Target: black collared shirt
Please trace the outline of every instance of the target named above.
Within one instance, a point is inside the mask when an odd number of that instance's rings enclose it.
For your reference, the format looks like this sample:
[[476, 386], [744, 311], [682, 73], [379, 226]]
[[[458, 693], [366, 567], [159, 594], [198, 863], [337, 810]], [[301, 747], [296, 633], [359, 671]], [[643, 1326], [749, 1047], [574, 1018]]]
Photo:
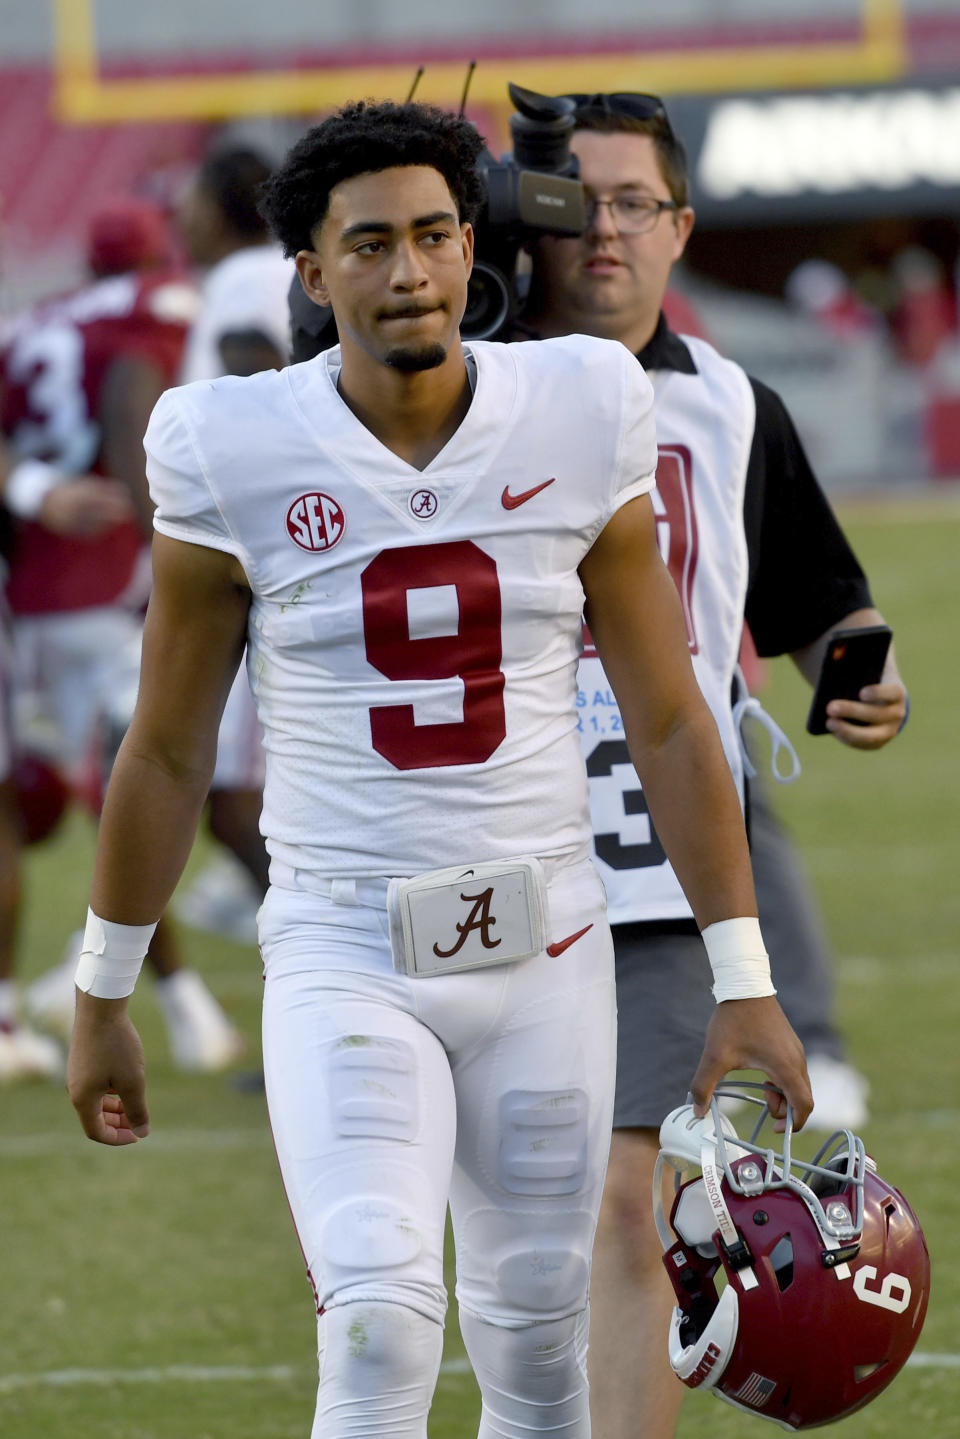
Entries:
[[656, 329], [646, 346], [637, 353], [637, 358], [645, 370], [658, 369], [668, 369], [692, 375], [698, 373], [696, 365], [687, 346], [679, 336], [670, 329], [663, 312], [660, 312]]
[[[778, 394], [749, 375], [756, 402], [756, 420], [746, 479], [744, 517], [749, 566], [745, 616], [761, 657], [790, 653], [810, 643], [852, 611], [872, 605], [869, 584], [816, 479], [792, 421]], [[646, 370], [669, 369], [692, 375], [698, 373], [695, 361], [683, 339], [670, 330], [662, 313], [653, 337], [636, 356]]]

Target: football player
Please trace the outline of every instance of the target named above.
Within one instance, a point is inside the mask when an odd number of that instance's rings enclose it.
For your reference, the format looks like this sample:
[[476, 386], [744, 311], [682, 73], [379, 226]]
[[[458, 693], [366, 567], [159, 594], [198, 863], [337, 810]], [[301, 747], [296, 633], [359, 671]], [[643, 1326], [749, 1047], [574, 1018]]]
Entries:
[[[880, 623], [865, 577], [821, 492], [781, 399], [701, 339], [674, 334], [661, 311], [668, 280], [693, 228], [684, 153], [659, 98], [643, 94], [579, 95], [573, 147], [587, 195], [589, 225], [576, 240], [544, 239], [536, 246], [525, 331], [545, 336], [585, 333], [618, 341], [638, 359], [653, 383], [659, 452], [653, 501], [659, 541], [681, 600], [686, 643], [698, 681], [718, 724], [728, 762], [742, 794], [744, 767], [732, 694], [745, 617], [762, 655], [790, 653], [807, 679], [814, 681], [830, 630]], [[666, 1279], [649, 1200], [662, 1118], [686, 1098], [687, 1078], [713, 1011], [709, 970], [696, 922], [632, 768], [628, 769], [626, 719], [607, 683], [598, 651], [589, 642], [579, 671], [579, 723], [590, 783], [596, 858], [607, 889], [615, 945], [620, 1036], [614, 1137], [596, 1247], [591, 1306], [594, 1339], [590, 1353], [596, 1427], [605, 1439], [670, 1439], [683, 1391], [669, 1370], [666, 1341], [673, 1296]], [[863, 749], [881, 748], [899, 731], [906, 716], [906, 693], [891, 652], [881, 684], [830, 705], [829, 728], [841, 742]], [[769, 922], [783, 926], [787, 916], [773, 912]]]
[[145, 949], [187, 856], [212, 772], [220, 713], [244, 649], [268, 755], [263, 817], [272, 881], [261, 913], [266, 1094], [285, 1186], [316, 1294], [321, 1358], [314, 1439], [338, 1439], [346, 1430], [423, 1439], [442, 1349], [444, 1220], [449, 1200], [456, 1240], [461, 1327], [483, 1398], [482, 1436], [590, 1435], [585, 1362], [590, 1255], [610, 1136], [615, 1040], [613, 961], [602, 886], [588, 854], [591, 831], [574, 704], [583, 606], [619, 702], [633, 759], [715, 965], [717, 1002], [692, 1088], [701, 1109], [731, 1067], [760, 1066], [806, 1118], [811, 1102], [801, 1047], [775, 1000], [759, 935], [742, 814], [718, 735], [689, 663], [679, 599], [656, 546], [652, 388], [623, 346], [583, 337], [524, 345], [460, 344], [479, 192], [479, 137], [468, 121], [418, 104], [358, 104], [334, 114], [300, 140], [267, 187], [266, 210], [311, 299], [334, 310], [341, 342], [309, 364], [170, 391], [155, 409], [146, 438], [156, 534], [139, 701], [107, 789], [82, 958], [67, 1085], [86, 1134], [102, 1144], [130, 1145], [149, 1133], [141, 1045], [125, 1011]]
[[[181, 198], [177, 219], [192, 262], [203, 271], [201, 307], [189, 333], [180, 378], [182, 383], [282, 368], [291, 358], [287, 296], [295, 268], [272, 239], [257, 206], [259, 189], [272, 170], [265, 157], [245, 147], [216, 148], [204, 160]], [[267, 858], [259, 826], [263, 778], [262, 738], [245, 675], [239, 671], [222, 718], [208, 812], [211, 833], [239, 860], [259, 905], [267, 886]], [[186, 914], [210, 927], [234, 927], [239, 899], [236, 885], [222, 891], [220, 903], [229, 913], [217, 912], [217, 892], [206, 884], [196, 887]], [[212, 868], [211, 875], [232, 872]]]
[[[145, 479], [142, 437], [154, 403], [178, 373], [188, 326], [196, 311], [196, 292], [171, 265], [169, 224], [159, 208], [125, 197], [104, 205], [91, 220], [87, 256], [92, 281], [72, 293], [40, 303], [15, 320], [0, 356], [1, 420], [14, 464], [4, 484], [4, 502], [16, 522], [7, 592], [13, 619], [15, 681], [19, 724], [53, 729], [60, 766], [79, 791], [87, 790], [91, 757], [121, 694], [136, 690], [143, 608], [150, 579], [144, 549], [153, 511]], [[187, 1069], [220, 1069], [238, 1056], [243, 1042], [199, 976], [182, 966], [170, 924], [162, 926], [150, 953], [175, 1060]], [[69, 1030], [75, 991], [62, 966], [31, 985], [26, 1003], [38, 1019]]]
[[[23, 1078], [58, 1077], [63, 1073], [63, 1056], [59, 1046], [50, 1038], [35, 1031], [22, 1020], [15, 977], [16, 937], [21, 905], [21, 821], [15, 780], [11, 709], [11, 683], [12, 667], [7, 616], [0, 593], [0, 1084]], [[12, 467], [4, 447], [0, 444], [0, 491]]]
[[0, 686], [0, 1084], [39, 1078], [56, 1079], [63, 1076], [64, 1054], [56, 1040], [34, 1029], [25, 1019], [16, 974], [16, 942], [22, 901], [21, 850], [30, 828], [17, 778], [18, 759], [13, 714], [14, 664], [10, 616], [4, 594], [15, 513], [33, 513], [52, 533], [90, 536], [107, 526], [129, 517], [131, 505], [121, 487], [87, 475], [56, 476], [58, 483], [52, 482], [53, 468], [22, 463], [0, 431]]

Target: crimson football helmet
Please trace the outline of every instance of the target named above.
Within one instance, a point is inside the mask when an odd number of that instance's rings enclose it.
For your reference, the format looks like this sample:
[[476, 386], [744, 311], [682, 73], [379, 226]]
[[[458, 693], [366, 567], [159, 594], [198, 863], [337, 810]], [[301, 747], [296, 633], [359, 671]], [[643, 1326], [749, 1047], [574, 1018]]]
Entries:
[[[654, 1182], [654, 1207], [666, 1268], [677, 1297], [669, 1338], [669, 1359], [674, 1372], [688, 1387], [708, 1389], [738, 1408], [795, 1430], [827, 1424], [862, 1408], [893, 1380], [914, 1348], [926, 1314], [930, 1281], [929, 1257], [920, 1224], [902, 1194], [879, 1176], [863, 1145], [849, 1130], [836, 1131], [809, 1161], [792, 1157], [793, 1123], [790, 1108], [779, 1152], [756, 1143], [767, 1113], [762, 1086], [739, 1084], [718, 1089], [707, 1115], [697, 1120], [690, 1104], [673, 1111], [660, 1127], [661, 1150]], [[718, 1102], [718, 1095], [760, 1106], [749, 1141], [740, 1138]], [[676, 1190], [668, 1225], [662, 1204], [664, 1166], [676, 1169]], [[695, 1165], [702, 1171], [695, 1179], [682, 1176]]]

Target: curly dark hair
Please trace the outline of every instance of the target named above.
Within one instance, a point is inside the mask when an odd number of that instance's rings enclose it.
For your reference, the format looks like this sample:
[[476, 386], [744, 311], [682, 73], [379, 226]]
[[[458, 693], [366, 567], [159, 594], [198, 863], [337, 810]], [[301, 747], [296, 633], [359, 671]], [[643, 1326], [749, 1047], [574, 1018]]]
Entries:
[[196, 181], [197, 187], [210, 196], [236, 234], [253, 244], [267, 239], [267, 226], [258, 208], [259, 189], [270, 175], [272, 167], [265, 157], [247, 146], [216, 148], [204, 160], [198, 172]]
[[355, 176], [401, 166], [429, 166], [439, 171], [448, 185], [461, 222], [475, 219], [485, 194], [475, 166], [485, 142], [473, 125], [462, 117], [423, 103], [351, 102], [308, 131], [290, 151], [282, 165], [261, 188], [260, 210], [289, 257], [313, 246], [312, 232], [326, 215], [331, 190], [340, 183]]

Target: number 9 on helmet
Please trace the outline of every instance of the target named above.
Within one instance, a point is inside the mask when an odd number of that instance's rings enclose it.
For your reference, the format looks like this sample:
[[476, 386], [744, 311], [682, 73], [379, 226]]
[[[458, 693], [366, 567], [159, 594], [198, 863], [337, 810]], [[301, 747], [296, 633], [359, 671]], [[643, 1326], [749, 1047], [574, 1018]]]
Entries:
[[[654, 1181], [654, 1209], [667, 1271], [676, 1296], [669, 1337], [670, 1367], [688, 1387], [710, 1390], [736, 1407], [796, 1431], [840, 1420], [870, 1402], [893, 1380], [913, 1350], [925, 1319], [930, 1287], [929, 1255], [919, 1222], [902, 1194], [879, 1176], [860, 1139], [847, 1130], [835, 1132], [809, 1161], [792, 1157], [793, 1119], [790, 1109], [779, 1152], [756, 1143], [767, 1112], [762, 1086], [740, 1084], [719, 1089], [708, 1114], [698, 1121], [690, 1104], [670, 1113], [660, 1129], [661, 1150]], [[727, 1096], [760, 1107], [750, 1140], [740, 1139], [717, 1098]], [[675, 1194], [668, 1222], [662, 1203], [664, 1167], [676, 1169]]]

